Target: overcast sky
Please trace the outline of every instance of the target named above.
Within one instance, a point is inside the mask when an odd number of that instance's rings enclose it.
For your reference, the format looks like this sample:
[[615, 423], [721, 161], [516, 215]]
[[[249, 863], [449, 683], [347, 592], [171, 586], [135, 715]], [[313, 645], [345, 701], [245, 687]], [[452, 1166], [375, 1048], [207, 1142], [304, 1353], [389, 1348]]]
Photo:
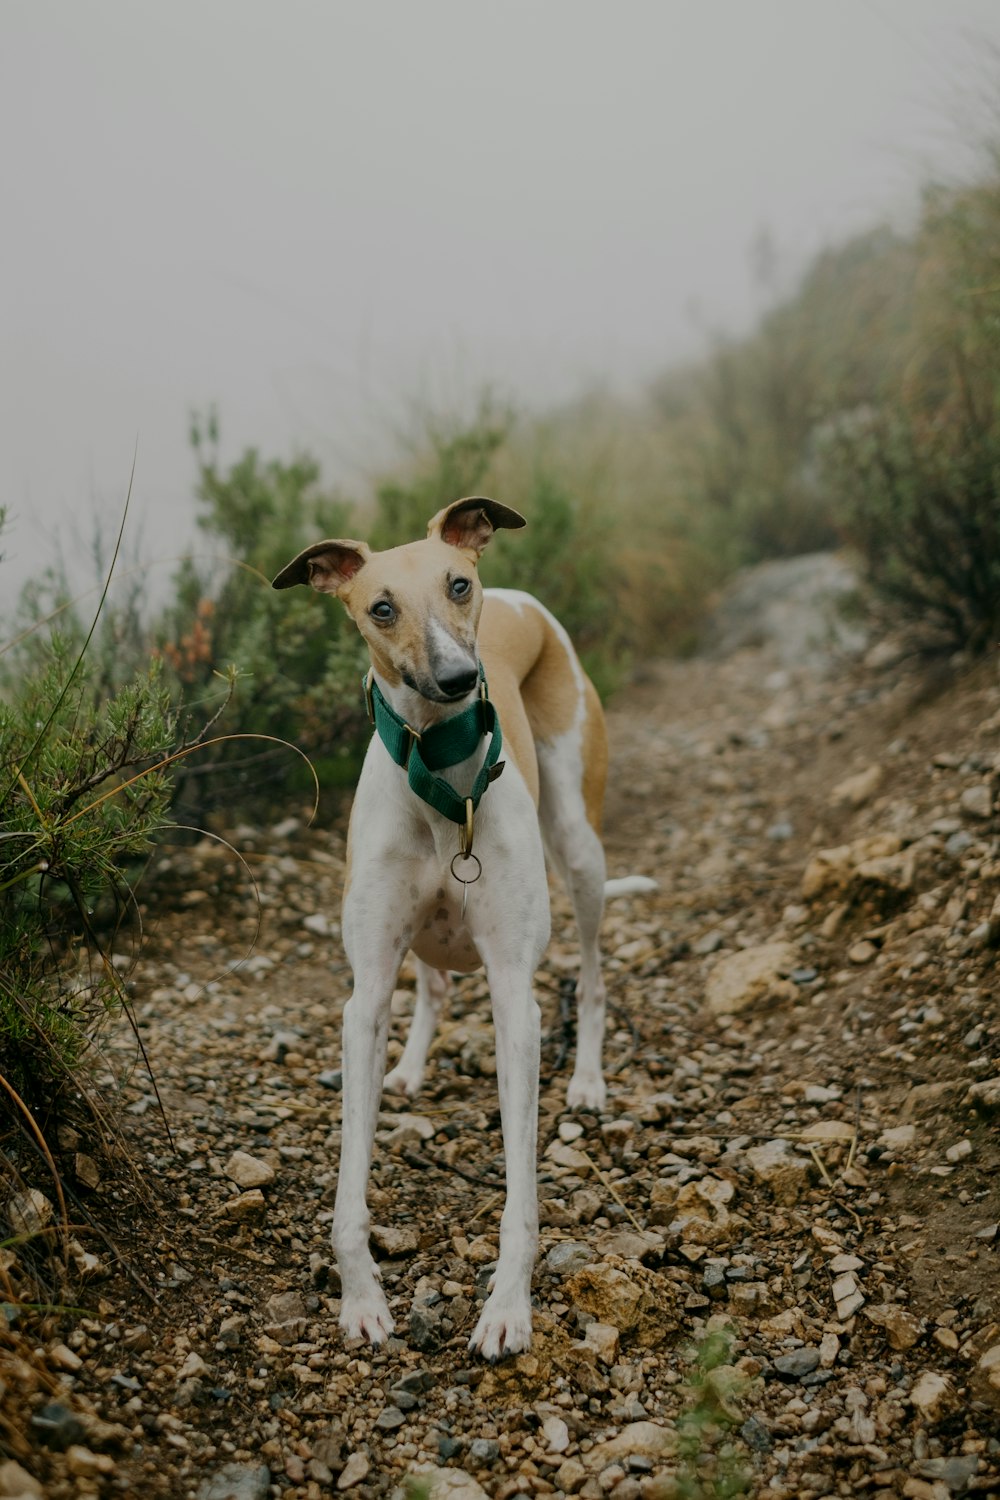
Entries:
[[1000, 37], [999, 0], [255, 0], [0, 0], [0, 499], [12, 512], [0, 601], [92, 510], [121, 502], [138, 437], [133, 540], [147, 556], [172, 550], [190, 529], [193, 465], [186, 439], [190, 407], [218, 403], [226, 457], [252, 443], [271, 455], [309, 447], [331, 475], [359, 488], [390, 451], [389, 433], [412, 395], [453, 406], [487, 380], [524, 405], [559, 400], [597, 381], [626, 387], [703, 346], [707, 328], [745, 328], [760, 301], [750, 268], [753, 242], [768, 230], [790, 274], [820, 244], [913, 208], [922, 175], [968, 170], [959, 125], [985, 124], [976, 102], [997, 75], [982, 60]]

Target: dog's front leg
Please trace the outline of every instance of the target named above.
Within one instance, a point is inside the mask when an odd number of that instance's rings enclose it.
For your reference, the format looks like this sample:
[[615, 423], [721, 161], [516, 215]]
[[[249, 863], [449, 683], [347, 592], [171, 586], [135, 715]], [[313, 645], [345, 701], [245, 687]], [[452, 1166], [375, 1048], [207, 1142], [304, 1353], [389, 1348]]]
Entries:
[[370, 1217], [367, 1205], [367, 1188], [386, 1057], [391, 996], [409, 935], [388, 930], [378, 904], [365, 901], [363, 888], [345, 906], [344, 934], [355, 975], [354, 991], [343, 1014], [342, 1071], [342, 1142], [332, 1235], [342, 1286], [340, 1325], [348, 1338], [363, 1336], [375, 1344], [383, 1342], [394, 1326], [369, 1246]]
[[538, 1243], [538, 1220], [536, 1166], [540, 1027], [539, 1010], [531, 989], [532, 971], [520, 966], [492, 964], [487, 960], [496, 1042], [497, 1073], [506, 1171], [506, 1201], [501, 1220], [499, 1258], [490, 1293], [468, 1346], [490, 1361], [528, 1349], [531, 1341], [531, 1279]]

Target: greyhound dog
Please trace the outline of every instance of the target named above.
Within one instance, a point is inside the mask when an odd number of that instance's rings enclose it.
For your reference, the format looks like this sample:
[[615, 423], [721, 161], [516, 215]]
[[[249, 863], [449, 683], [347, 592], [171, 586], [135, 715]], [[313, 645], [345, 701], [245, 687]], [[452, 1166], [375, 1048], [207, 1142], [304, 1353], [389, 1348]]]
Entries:
[[[642, 877], [607, 882], [599, 829], [607, 766], [606, 734], [599, 700], [559, 622], [530, 595], [501, 589], [482, 591], [477, 562], [496, 529], [524, 527], [524, 517], [491, 499], [471, 496], [444, 508], [429, 522], [427, 538], [377, 553], [359, 540], [323, 540], [308, 547], [276, 576], [273, 588], [305, 584], [340, 598], [368, 645], [371, 663], [364, 690], [376, 729], [364, 761], [349, 825], [342, 931], [355, 985], [343, 1015], [343, 1134], [332, 1238], [342, 1281], [340, 1324], [346, 1336], [382, 1343], [394, 1326], [370, 1249], [367, 1186], [382, 1087], [412, 1095], [419, 1091], [438, 1011], [447, 992], [447, 970], [466, 972], [485, 966], [491, 995], [506, 1176], [498, 1261], [491, 1289], [468, 1347], [489, 1360], [525, 1350], [531, 1339], [530, 1285], [538, 1238], [536, 1154], [540, 1024], [531, 984], [551, 931], [545, 853], [568, 885], [581, 937], [577, 1056], [567, 1093], [567, 1106], [600, 1110], [606, 1101], [601, 1061], [605, 1003], [598, 940], [604, 896], [656, 888]], [[391, 996], [408, 948], [417, 959], [417, 994], [412, 1024], [400, 1061], [384, 1079]]]

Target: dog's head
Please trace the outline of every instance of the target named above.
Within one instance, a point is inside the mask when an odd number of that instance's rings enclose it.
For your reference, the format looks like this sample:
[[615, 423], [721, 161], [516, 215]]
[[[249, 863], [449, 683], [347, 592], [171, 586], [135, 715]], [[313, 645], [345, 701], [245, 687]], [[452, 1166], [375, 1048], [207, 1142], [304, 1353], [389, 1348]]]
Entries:
[[339, 596], [367, 643], [376, 669], [390, 684], [402, 682], [434, 703], [453, 703], [467, 696], [478, 684], [477, 630], [482, 604], [482, 591], [476, 563], [496, 529], [524, 527], [524, 517], [487, 497], [466, 497], [441, 510], [430, 520], [426, 539], [374, 553], [365, 542], [348, 539], [323, 540], [309, 546], [276, 575], [272, 586], [278, 590], [300, 584]]

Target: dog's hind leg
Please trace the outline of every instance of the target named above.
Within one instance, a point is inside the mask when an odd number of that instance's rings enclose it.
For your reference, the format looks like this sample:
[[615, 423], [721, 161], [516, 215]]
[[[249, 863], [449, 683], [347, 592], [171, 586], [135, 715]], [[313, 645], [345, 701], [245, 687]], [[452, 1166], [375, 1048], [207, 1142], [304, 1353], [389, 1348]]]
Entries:
[[423, 1079], [429, 1047], [432, 1041], [441, 1007], [448, 993], [448, 978], [446, 972], [431, 967], [418, 958], [416, 962], [416, 992], [414, 1012], [403, 1052], [397, 1064], [385, 1077], [383, 1088], [391, 1092], [400, 1092], [412, 1097], [419, 1092]]
[[606, 991], [601, 969], [599, 934], [604, 905], [605, 859], [600, 839], [587, 821], [581, 804], [577, 810], [546, 799], [543, 792], [543, 831], [550, 860], [566, 884], [576, 916], [580, 948], [580, 970], [577, 985], [577, 1041], [575, 1066], [567, 1091], [567, 1107], [603, 1110], [606, 1100], [602, 1061], [605, 1022]]

